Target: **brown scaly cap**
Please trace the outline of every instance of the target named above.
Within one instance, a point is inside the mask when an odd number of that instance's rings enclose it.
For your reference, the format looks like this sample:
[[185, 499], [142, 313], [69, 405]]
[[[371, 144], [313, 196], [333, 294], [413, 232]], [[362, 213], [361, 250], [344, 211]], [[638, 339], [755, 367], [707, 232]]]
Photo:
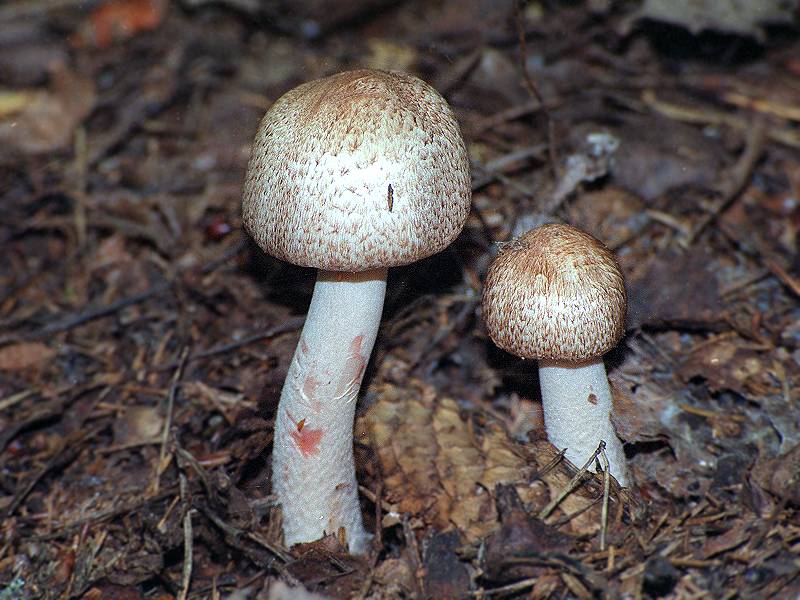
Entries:
[[280, 97], [262, 119], [254, 142], [244, 188], [243, 205], [244, 227], [266, 252], [295, 264], [329, 270], [351, 272], [407, 264], [443, 250], [461, 232], [471, 204], [471, 182], [466, 148], [457, 123], [446, 101], [430, 86], [416, 77], [398, 72], [361, 70], [345, 72], [303, 84]]
[[580, 361], [600, 356], [615, 346], [624, 333], [626, 295], [622, 273], [610, 250], [589, 234], [570, 226], [559, 224], [548, 224], [532, 230], [503, 247], [489, 269], [483, 295], [483, 315], [491, 338], [500, 348], [523, 358]]

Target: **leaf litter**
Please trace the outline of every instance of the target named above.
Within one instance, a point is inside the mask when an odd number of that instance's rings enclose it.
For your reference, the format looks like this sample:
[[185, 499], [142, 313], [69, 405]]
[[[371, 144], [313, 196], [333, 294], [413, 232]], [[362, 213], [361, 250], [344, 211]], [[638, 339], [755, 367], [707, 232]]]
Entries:
[[[796, 18], [781, 1], [733, 14], [731, 2], [619, 4], [594, 0], [573, 3], [316, 1], [293, 12], [290, 2], [67, 2], [55, 4], [13, 2], [0, 7], [0, 40], [8, 60], [0, 59], [0, 241], [0, 598], [460, 598], [473, 597], [590, 598], [791, 598], [800, 593], [800, 457], [800, 265], [796, 260], [800, 213], [798, 77]], [[240, 189], [252, 135], [263, 112], [282, 92], [303, 81], [356, 66], [405, 69], [421, 75], [445, 93], [462, 125], [473, 162], [474, 210], [461, 237], [444, 254], [391, 273], [384, 320], [354, 430], [362, 508], [374, 545], [367, 557], [348, 557], [336, 535], [287, 550], [281, 540], [280, 511], [269, 488], [273, 414], [313, 286], [313, 274], [265, 256], [240, 231]], [[614, 389], [614, 423], [624, 441], [635, 485], [627, 490], [566, 462], [544, 436], [534, 367], [493, 347], [480, 322], [480, 284], [498, 245], [538, 223], [563, 220], [593, 233], [614, 249], [626, 275], [630, 299], [627, 338], [606, 359]]]

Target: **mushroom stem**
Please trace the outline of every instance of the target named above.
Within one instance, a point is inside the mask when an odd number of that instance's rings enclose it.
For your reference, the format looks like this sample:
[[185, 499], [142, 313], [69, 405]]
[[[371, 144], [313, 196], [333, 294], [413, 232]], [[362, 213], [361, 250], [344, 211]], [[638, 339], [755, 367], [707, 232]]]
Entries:
[[548, 360], [539, 359], [539, 376], [546, 432], [551, 443], [560, 449], [567, 448], [565, 455], [573, 464], [580, 466], [593, 454], [601, 440], [605, 440], [610, 472], [622, 486], [627, 486], [627, 472], [624, 451], [609, 419], [612, 408], [612, 396], [603, 361], [600, 357], [583, 362]]
[[353, 427], [357, 394], [377, 335], [385, 294], [387, 269], [377, 269], [358, 273], [342, 273], [320, 270], [304, 327], [282, 391], [275, 422], [273, 457], [273, 490], [282, 506], [284, 539], [287, 545], [314, 541], [328, 534], [337, 534], [343, 527], [351, 553], [364, 553], [369, 536], [364, 530], [358, 497], [353, 454]]

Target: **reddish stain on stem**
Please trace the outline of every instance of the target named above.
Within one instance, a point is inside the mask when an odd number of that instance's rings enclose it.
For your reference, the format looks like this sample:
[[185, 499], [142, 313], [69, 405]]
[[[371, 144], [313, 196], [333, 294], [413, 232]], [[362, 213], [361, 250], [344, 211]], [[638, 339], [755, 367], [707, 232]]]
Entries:
[[362, 344], [363, 344], [363, 335], [358, 335], [352, 340], [350, 347], [350, 351], [351, 355], [356, 355], [360, 357]]
[[297, 447], [305, 458], [315, 455], [319, 452], [321, 442], [323, 435], [323, 430], [306, 427], [306, 419], [301, 419], [298, 423], [287, 410], [287, 416], [295, 427], [290, 434]]

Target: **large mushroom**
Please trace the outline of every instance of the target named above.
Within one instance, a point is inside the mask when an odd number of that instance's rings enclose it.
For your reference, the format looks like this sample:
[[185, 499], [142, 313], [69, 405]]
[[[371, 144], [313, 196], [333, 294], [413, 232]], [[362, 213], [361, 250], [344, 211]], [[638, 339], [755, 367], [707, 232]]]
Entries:
[[605, 441], [609, 470], [621, 485], [627, 485], [627, 471], [623, 449], [611, 423], [612, 397], [602, 356], [617, 344], [624, 332], [626, 295], [622, 273], [612, 253], [599, 240], [569, 225], [549, 224], [533, 229], [502, 248], [489, 269], [483, 295], [483, 315], [491, 338], [501, 348], [524, 359], [539, 359], [539, 377], [546, 431], [549, 439], [557, 448], [566, 449], [566, 457], [579, 467], [593, 454], [601, 440]]
[[307, 318], [282, 391], [275, 420], [272, 485], [283, 510], [283, 529], [286, 545], [317, 540], [325, 534], [344, 534], [351, 552], [364, 553], [368, 537], [362, 524], [353, 459], [353, 424], [356, 399], [379, 327], [386, 286], [387, 268], [411, 263], [445, 249], [461, 231], [470, 209], [471, 184], [467, 151], [454, 114], [440, 94], [420, 79], [405, 73], [358, 69], [302, 84], [277, 100], [262, 119], [253, 146], [243, 194], [243, 219], [245, 228], [265, 252], [294, 264], [319, 269]]

